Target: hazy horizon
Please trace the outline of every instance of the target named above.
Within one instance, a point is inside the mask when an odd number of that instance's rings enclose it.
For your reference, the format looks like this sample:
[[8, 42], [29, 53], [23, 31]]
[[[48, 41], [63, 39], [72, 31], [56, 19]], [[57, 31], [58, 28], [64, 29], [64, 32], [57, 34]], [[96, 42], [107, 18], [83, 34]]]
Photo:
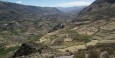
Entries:
[[15, 3], [27, 5], [37, 6], [46, 7], [69, 7], [82, 6], [87, 6], [91, 4], [91, 3], [95, 1], [96, 0], [49, 0], [51, 1], [45, 0], [0, 0], [1, 1], [3, 1]]

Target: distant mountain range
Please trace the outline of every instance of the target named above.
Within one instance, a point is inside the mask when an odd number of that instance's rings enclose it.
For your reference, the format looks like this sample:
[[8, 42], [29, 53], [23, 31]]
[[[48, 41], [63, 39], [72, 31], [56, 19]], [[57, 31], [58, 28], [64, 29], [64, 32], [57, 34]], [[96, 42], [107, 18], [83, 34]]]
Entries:
[[73, 7], [58, 7], [56, 8], [63, 12], [67, 13], [71, 13], [69, 14], [74, 13], [74, 14], [78, 13], [86, 7], [88, 6], [77, 6]]
[[12, 19], [16, 19], [20, 17], [28, 16], [31, 15], [29, 16], [34, 15], [46, 15], [49, 14], [47, 15], [51, 14], [49, 15], [57, 13], [61, 13], [57, 8], [51, 7], [42, 7], [30, 6], [18, 4], [15, 3], [5, 2], [0, 1], [0, 19], [1, 21], [4, 17], [4, 20], [8, 18]]

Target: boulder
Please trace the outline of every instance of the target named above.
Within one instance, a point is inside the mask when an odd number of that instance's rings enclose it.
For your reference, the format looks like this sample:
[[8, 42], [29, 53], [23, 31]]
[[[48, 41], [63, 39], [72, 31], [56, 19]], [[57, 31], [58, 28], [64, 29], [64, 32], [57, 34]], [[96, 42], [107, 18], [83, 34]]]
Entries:
[[13, 57], [17, 57], [29, 55], [33, 53], [39, 52], [39, 54], [41, 54], [43, 47], [42, 47], [38, 44], [33, 42], [29, 42], [27, 43], [23, 43], [15, 53]]

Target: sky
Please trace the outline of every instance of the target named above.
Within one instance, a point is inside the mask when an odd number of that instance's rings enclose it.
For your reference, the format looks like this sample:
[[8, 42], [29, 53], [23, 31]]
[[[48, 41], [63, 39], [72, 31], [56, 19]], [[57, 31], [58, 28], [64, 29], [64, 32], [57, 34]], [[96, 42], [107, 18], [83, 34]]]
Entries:
[[27, 5], [39, 6], [46, 7], [67, 7], [80, 6], [87, 6], [91, 4], [91, 3], [95, 1], [96, 0], [3, 0], [1, 1], [6, 1], [16, 3]]

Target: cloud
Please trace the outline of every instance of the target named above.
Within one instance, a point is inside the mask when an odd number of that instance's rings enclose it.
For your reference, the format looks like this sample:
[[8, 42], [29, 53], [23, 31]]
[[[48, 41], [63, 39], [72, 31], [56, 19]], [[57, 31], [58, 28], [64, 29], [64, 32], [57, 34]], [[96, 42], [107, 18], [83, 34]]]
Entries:
[[21, 4], [23, 2], [19, 0], [15, 2]]
[[91, 4], [93, 2], [89, 1], [91, 2], [87, 1], [75, 1], [73, 2], [61, 3], [57, 5], [61, 7], [65, 7], [76, 6], [86, 6]]

